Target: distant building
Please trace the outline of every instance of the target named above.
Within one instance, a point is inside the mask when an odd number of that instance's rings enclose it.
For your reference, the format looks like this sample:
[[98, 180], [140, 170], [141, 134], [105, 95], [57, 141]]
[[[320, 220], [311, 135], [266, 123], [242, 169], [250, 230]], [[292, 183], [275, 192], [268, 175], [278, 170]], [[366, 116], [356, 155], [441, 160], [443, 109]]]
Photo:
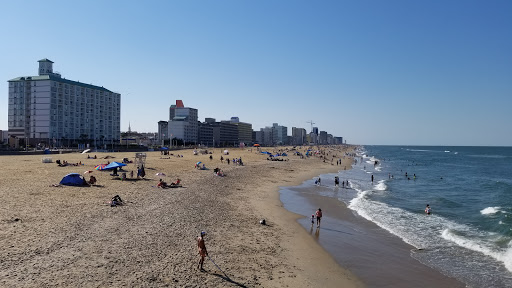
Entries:
[[220, 121], [223, 122], [227, 122], [233, 124], [237, 126], [238, 133], [237, 140], [238, 143], [244, 143], [248, 145], [253, 142], [252, 141], [252, 134], [253, 130], [252, 128], [252, 124], [248, 123], [240, 122], [239, 118], [237, 117], [231, 117], [231, 121]]
[[316, 144], [324, 145], [328, 144], [327, 139], [327, 134], [329, 134], [325, 131], [320, 131], [318, 138], [318, 143]]
[[168, 133], [171, 139], [177, 138], [182, 140], [186, 143], [192, 143], [196, 144], [198, 140], [198, 110], [194, 108], [184, 107], [182, 100], [176, 100], [176, 105], [172, 105], [170, 108], [170, 116], [171, 118], [168, 123]]
[[223, 147], [230, 146], [238, 146], [239, 142], [238, 141], [238, 130], [237, 125], [227, 122], [216, 122], [211, 124], [213, 128], [213, 134], [215, 141], [215, 145]]
[[296, 145], [302, 145], [306, 142], [306, 138], [307, 132], [306, 134], [306, 129], [302, 128], [300, 128], [292, 127], [292, 137], [291, 144]]
[[[207, 146], [212, 147], [214, 147], [214, 131], [213, 127], [212, 122], [206, 122], [202, 123], [198, 122], [198, 144]], [[211, 119], [213, 118], [208, 118]]]
[[62, 78], [60, 74], [53, 71], [53, 62], [48, 59], [38, 60], [39, 64], [38, 76], [24, 76], [9, 80], [8, 129], [8, 135], [27, 142], [34, 146], [40, 143], [49, 146], [73, 145], [80, 141], [97, 140], [109, 143], [113, 141], [118, 142], [120, 138], [120, 115], [121, 95], [105, 88]]
[[158, 132], [157, 139], [161, 141], [162, 140], [166, 140], [170, 139], [169, 128], [169, 121], [159, 121], [158, 124]]
[[7, 144], [8, 140], [8, 131], [2, 130], [0, 130], [0, 144]]
[[343, 144], [343, 137], [334, 137], [335, 141], [335, 144]]
[[263, 132], [261, 131], [253, 131], [252, 136], [253, 143], [262, 145], [264, 144], [263, 137]]
[[274, 129], [271, 127], [260, 128], [261, 135], [261, 140], [262, 140], [260, 144], [266, 146], [273, 146], [275, 145], [274, 138]]
[[274, 130], [273, 140], [273, 144], [276, 145], [286, 145], [288, 144], [287, 141], [288, 140], [287, 135], [287, 127], [285, 126], [278, 125], [278, 123], [273, 123], [272, 129]]

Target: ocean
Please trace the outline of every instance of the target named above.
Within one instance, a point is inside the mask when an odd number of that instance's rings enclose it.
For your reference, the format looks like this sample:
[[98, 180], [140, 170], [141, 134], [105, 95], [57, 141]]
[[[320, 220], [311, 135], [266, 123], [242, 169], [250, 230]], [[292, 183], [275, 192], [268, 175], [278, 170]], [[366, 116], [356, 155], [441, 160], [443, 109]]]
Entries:
[[[308, 180], [299, 187], [281, 189], [281, 200], [286, 208], [305, 217], [299, 221], [307, 228], [313, 207], [301, 210], [295, 194], [301, 189], [345, 204], [357, 217], [366, 219], [415, 248], [410, 251], [410, 257], [448, 276], [455, 278], [470, 287], [512, 287], [512, 147], [375, 146], [365, 146], [358, 149], [352, 169], [340, 170], [338, 174], [320, 175], [322, 186], [315, 185], [314, 179]], [[339, 176], [340, 181], [349, 181], [349, 189], [334, 186], [334, 176]], [[332, 237], [348, 237], [348, 232], [332, 234], [331, 241], [320, 244], [330, 246], [336, 245]], [[342, 226], [341, 220], [328, 220], [329, 229], [336, 231], [336, 225]], [[433, 213], [427, 216], [424, 210], [428, 203]], [[328, 252], [336, 254], [339, 250], [325, 247]], [[343, 255], [333, 255], [335, 259], [341, 259]]]

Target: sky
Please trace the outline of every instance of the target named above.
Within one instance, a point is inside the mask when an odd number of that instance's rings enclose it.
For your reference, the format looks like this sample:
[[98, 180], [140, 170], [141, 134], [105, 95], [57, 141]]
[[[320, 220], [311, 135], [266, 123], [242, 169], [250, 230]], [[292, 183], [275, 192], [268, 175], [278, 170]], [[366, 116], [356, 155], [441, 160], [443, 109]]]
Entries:
[[243, 122], [252, 123], [254, 131], [276, 123], [287, 127], [290, 136], [292, 126], [311, 130], [310, 120], [321, 130], [343, 138], [351, 144], [400, 145], [467, 145], [512, 146], [512, 16], [512, 0], [477, 1], [403, 1], [395, 0], [327, 1], [278, 1], [270, 0], [248, 1], [40, 1], [1, 1], [0, 34], [3, 40], [0, 46], [0, 92], [0, 130], [7, 130], [8, 80], [18, 77], [37, 75], [38, 59], [47, 58], [54, 62], [54, 71], [60, 72], [64, 78], [100, 86], [121, 94], [121, 131], [127, 131], [129, 125], [137, 132], [157, 132], [157, 121], [169, 119], [169, 107], [179, 98], [186, 106], [198, 109], [199, 120], [209, 117], [221, 121], [236, 116]]

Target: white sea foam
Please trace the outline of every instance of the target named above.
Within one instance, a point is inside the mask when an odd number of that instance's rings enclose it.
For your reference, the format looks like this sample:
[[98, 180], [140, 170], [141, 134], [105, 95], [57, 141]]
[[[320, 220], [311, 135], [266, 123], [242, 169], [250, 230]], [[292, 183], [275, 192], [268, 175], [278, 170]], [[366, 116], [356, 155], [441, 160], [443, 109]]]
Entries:
[[375, 190], [384, 191], [387, 189], [387, 185], [385, 184], [385, 180], [380, 180], [374, 187]]
[[507, 249], [499, 249], [492, 247], [487, 243], [483, 241], [469, 239], [463, 236], [457, 234], [451, 229], [445, 229], [442, 233], [442, 237], [447, 240], [453, 242], [459, 246], [475, 251], [482, 253], [504, 263], [505, 267], [512, 272], [512, 249], [510, 241]]
[[498, 212], [500, 212], [500, 208], [502, 207], [488, 207], [484, 209], [479, 212], [483, 215], [496, 214]]
[[377, 166], [376, 165], [375, 170], [380, 172], [381, 170], [382, 172], [382, 167], [381, 166]]
[[443, 151], [446, 153], [450, 153], [450, 151], [448, 150]]

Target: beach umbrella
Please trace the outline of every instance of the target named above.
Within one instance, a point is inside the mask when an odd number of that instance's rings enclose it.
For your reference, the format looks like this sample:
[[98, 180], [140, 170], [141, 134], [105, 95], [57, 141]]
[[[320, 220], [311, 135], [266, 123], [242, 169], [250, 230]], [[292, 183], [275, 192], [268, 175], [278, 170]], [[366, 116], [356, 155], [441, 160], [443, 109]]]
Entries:
[[154, 174], [157, 176], [166, 176], [166, 174], [161, 172]]
[[256, 147], [260, 147], [260, 144], [255, 144], [252, 146]]
[[100, 165], [97, 165], [93, 168], [96, 170], [100, 170], [98, 171], [105, 170], [105, 167], [108, 165], [106, 164], [98, 164]]
[[202, 163], [201, 161], [200, 161], [195, 164], [198, 165]]
[[127, 166], [126, 164], [118, 162], [113, 162], [109, 164], [105, 167], [104, 166], [104, 170], [108, 170], [118, 168], [123, 166]]

